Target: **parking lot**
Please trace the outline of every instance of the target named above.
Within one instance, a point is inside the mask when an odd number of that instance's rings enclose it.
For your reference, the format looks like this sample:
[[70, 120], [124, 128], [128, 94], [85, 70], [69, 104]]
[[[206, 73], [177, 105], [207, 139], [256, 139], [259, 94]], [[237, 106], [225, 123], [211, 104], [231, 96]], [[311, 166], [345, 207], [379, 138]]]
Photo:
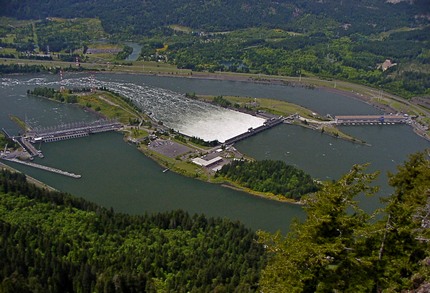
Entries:
[[152, 150], [169, 157], [174, 158], [180, 155], [182, 155], [188, 152], [192, 151], [192, 149], [184, 145], [175, 142], [170, 140], [164, 140], [158, 139], [151, 142], [148, 147]]

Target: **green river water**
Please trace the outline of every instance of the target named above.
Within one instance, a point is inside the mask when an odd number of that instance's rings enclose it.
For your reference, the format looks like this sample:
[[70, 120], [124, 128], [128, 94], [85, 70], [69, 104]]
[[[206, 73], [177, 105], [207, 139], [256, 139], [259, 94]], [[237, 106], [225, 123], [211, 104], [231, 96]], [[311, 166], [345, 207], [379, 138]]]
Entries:
[[[217, 185], [205, 183], [168, 172], [163, 173], [162, 168], [139, 152], [135, 147], [124, 142], [121, 135], [116, 133], [106, 133], [78, 139], [40, 145], [46, 157], [35, 162], [83, 175], [78, 180], [16, 164], [10, 165], [60, 190], [80, 196], [117, 211], [135, 214], [181, 209], [194, 213], [203, 213], [209, 216], [224, 217], [240, 221], [251, 228], [286, 232], [294, 218], [303, 219], [304, 215], [301, 206], [266, 200]], [[281, 125], [241, 142], [236, 145], [239, 150], [258, 159], [266, 158], [283, 160], [305, 170], [315, 177], [324, 180], [336, 179], [354, 164], [370, 162], [369, 170], [382, 170], [377, 184], [382, 186], [379, 196], [386, 196], [391, 190], [386, 183], [386, 173], [395, 171], [396, 166], [407, 158], [409, 154], [429, 147], [430, 143], [415, 135], [409, 126], [368, 126], [344, 127], [345, 131], [368, 142], [371, 146], [353, 144], [306, 129], [294, 126]], [[122, 82], [143, 83], [149, 86], [164, 88], [181, 93], [190, 92], [205, 94], [224, 94], [266, 97], [289, 100], [311, 108], [322, 114], [373, 114], [378, 112], [369, 106], [353, 99], [321, 91], [275, 85], [266, 85], [247, 83], [115, 74], [111, 75], [100, 75], [96, 78]], [[23, 82], [35, 77], [22, 76], [4, 80], [0, 90], [0, 126], [13, 133], [20, 132], [7, 115], [12, 114], [24, 118], [35, 125], [47, 126], [67, 122], [97, 119], [91, 113], [87, 113], [76, 107], [25, 96], [25, 91], [35, 85]], [[362, 199], [361, 204], [368, 211], [380, 206], [379, 197]], [[41, 76], [50, 79], [54, 77]]]

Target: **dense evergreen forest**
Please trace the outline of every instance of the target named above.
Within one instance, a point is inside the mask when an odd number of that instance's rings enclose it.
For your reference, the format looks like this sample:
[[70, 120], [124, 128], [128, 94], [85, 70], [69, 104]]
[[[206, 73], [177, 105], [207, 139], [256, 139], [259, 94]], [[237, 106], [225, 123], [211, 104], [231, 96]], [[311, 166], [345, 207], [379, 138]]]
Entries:
[[201, 215], [192, 216], [182, 211], [174, 211], [160, 214], [136, 216], [120, 214], [66, 194], [44, 190], [27, 183], [24, 175], [0, 170], [0, 292], [190, 292], [248, 292], [256, 290], [261, 269], [265, 262], [262, 244], [257, 243], [255, 234], [241, 225], [228, 220], [208, 218]]
[[390, 174], [389, 184], [394, 188], [392, 195], [384, 199], [385, 208], [372, 214], [363, 211], [358, 204], [357, 196], [373, 196], [377, 188], [372, 183], [378, 173], [366, 173], [365, 166], [356, 165], [337, 181], [324, 183], [320, 191], [304, 197], [307, 219], [302, 223], [295, 223], [286, 237], [279, 233], [271, 234], [261, 231], [257, 235], [238, 223], [175, 211], [154, 215], [132, 216], [117, 213], [63, 193], [46, 191], [27, 183], [23, 174], [0, 170], [0, 292], [240, 292], [402, 292], [407, 291], [428, 292], [430, 285], [430, 164], [427, 154], [419, 153], [411, 156], [398, 170], [397, 174]]
[[318, 191], [318, 184], [314, 182], [310, 175], [301, 170], [289, 165], [282, 161], [265, 160], [261, 161], [252, 161], [236, 160], [224, 166], [215, 174], [218, 176], [223, 176], [242, 186], [261, 192], [267, 192], [298, 200], [302, 195], [313, 192]]
[[324, 184], [322, 190], [303, 199], [307, 216], [306, 221], [293, 226], [286, 238], [279, 234], [260, 233], [261, 241], [266, 244], [269, 260], [268, 264], [265, 268], [260, 283], [262, 292], [415, 292], [424, 293], [430, 291], [430, 163], [428, 154], [413, 154], [406, 163], [398, 167], [398, 174], [390, 174], [389, 183], [394, 189], [392, 195], [384, 199], [385, 207], [379, 213], [371, 214], [364, 212], [357, 200], [357, 196], [374, 195], [376, 189], [372, 183], [377, 173], [367, 173], [364, 166], [355, 166], [338, 181]]
[[[421, 22], [420, 18], [414, 19], [414, 15], [420, 15], [429, 11], [428, 0], [415, 0], [413, 6], [407, 0], [396, 4], [391, 4], [384, 0], [341, 1], [331, 0], [320, 1], [310, 0], [298, 0], [280, 1], [262, 0], [215, 1], [181, 0], [177, 1], [161, 0], [140, 1], [136, 0], [105, 1], [99, 0], [90, 1], [78, 0], [11, 0], [2, 2], [2, 8], [1, 15], [27, 19], [39, 19], [47, 17], [63, 17], [67, 18], [82, 17], [97, 17], [102, 20], [104, 28], [108, 33], [129, 32], [140, 35], [167, 25], [176, 24], [187, 26], [197, 30], [218, 31], [232, 30], [258, 26], [276, 27], [296, 31], [304, 32], [312, 26], [320, 24], [323, 18], [331, 20], [331, 23], [353, 23], [352, 32], [380, 32], [401, 26], [408, 26], [412, 21]], [[395, 17], [385, 17], [388, 15], [395, 15]]]

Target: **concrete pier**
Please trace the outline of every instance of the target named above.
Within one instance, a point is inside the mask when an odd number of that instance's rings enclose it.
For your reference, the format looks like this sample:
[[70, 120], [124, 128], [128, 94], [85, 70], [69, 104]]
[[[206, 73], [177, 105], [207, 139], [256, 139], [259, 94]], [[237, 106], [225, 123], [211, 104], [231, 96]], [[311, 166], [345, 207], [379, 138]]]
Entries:
[[44, 157], [42, 153], [36, 149], [33, 145], [24, 138], [22, 137], [17, 137], [13, 139], [15, 141], [33, 157], [38, 156], [42, 158]]
[[51, 172], [66, 176], [77, 179], [81, 178], [81, 175], [76, 174], [65, 171], [51, 167], [46, 166], [30, 162], [22, 161], [14, 158], [12, 159], [2, 158], [5, 160], [20, 164], [40, 169]]

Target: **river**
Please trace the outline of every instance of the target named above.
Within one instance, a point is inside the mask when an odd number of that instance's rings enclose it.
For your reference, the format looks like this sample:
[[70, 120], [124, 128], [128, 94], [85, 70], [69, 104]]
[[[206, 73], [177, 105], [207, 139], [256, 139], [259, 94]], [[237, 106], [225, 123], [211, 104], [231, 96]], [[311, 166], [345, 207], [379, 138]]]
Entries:
[[126, 61], [136, 61], [138, 58], [141, 52], [142, 46], [137, 43], [131, 42], [126, 42], [125, 44], [133, 49], [132, 53], [126, 58]]
[[[36, 162], [80, 174], [82, 178], [77, 180], [23, 166], [12, 165], [18, 169], [56, 188], [85, 198], [107, 207], [112, 207], [117, 211], [135, 214], [170, 210], [180, 208], [192, 213], [199, 213], [239, 220], [251, 228], [286, 232], [293, 219], [304, 217], [301, 207], [262, 199], [216, 185], [205, 183], [168, 172], [163, 173], [161, 167], [140, 153], [135, 147], [123, 142], [121, 135], [114, 133], [107, 133], [74, 140], [45, 144], [41, 145], [45, 159], [37, 159]], [[382, 175], [377, 183], [383, 187], [380, 196], [384, 196], [391, 191], [386, 182], [386, 173], [395, 171], [396, 166], [407, 158], [408, 154], [428, 148], [430, 144], [414, 134], [409, 126], [367, 126], [343, 127], [344, 131], [368, 142], [371, 146], [358, 145], [295, 126], [282, 125], [240, 142], [236, 146], [239, 150], [258, 159], [267, 158], [283, 160], [300, 168], [321, 179], [336, 179], [356, 163], [371, 162], [370, 170], [381, 170]], [[308, 107], [321, 114], [377, 114], [377, 110], [357, 100], [324, 91], [278, 85], [269, 85], [241, 82], [118, 74], [96, 74], [96, 80], [101, 83], [133, 85], [182, 94], [188, 92], [217, 95], [237, 95], [255, 97], [264, 97], [287, 100]], [[35, 76], [13, 77], [2, 81], [0, 99], [0, 125], [12, 132], [18, 132], [17, 126], [8, 118], [9, 113], [27, 119], [31, 124], [46, 126], [75, 121], [97, 119], [91, 113], [87, 113], [72, 105], [66, 105], [26, 96], [25, 91], [39, 83], [50, 83], [57, 87], [56, 77], [39, 75], [46, 80], [34, 80]], [[380, 206], [379, 198], [363, 199], [362, 203], [365, 209], [372, 210]], [[65, 78], [87, 80], [85, 76], [75, 75]]]

